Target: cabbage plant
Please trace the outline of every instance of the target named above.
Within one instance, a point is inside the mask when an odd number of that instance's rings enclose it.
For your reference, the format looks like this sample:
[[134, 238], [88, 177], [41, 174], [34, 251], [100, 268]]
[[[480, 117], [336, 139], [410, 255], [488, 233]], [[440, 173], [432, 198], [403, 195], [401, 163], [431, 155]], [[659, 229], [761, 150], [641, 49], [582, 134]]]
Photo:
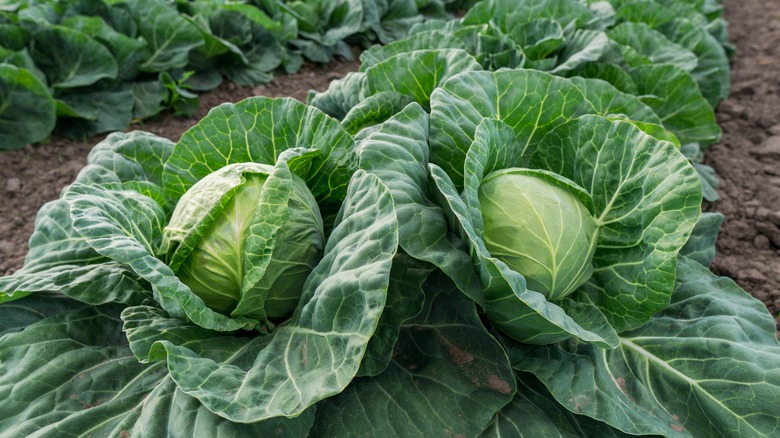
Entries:
[[[184, 135], [178, 144], [145, 133], [113, 134], [91, 152], [88, 165], [61, 198], [41, 209], [25, 268], [0, 282], [7, 301], [33, 293], [32, 302], [46, 302], [50, 292], [62, 292], [56, 314], [72, 315], [65, 310], [81, 309], [85, 330], [104, 334], [106, 342], [77, 338], [85, 344], [113, 345], [95, 356], [61, 345], [61, 360], [76, 362], [33, 365], [35, 358], [27, 357], [13, 366], [16, 371], [101, 366], [118, 377], [82, 387], [76, 381], [60, 413], [83, 404], [99, 403], [122, 419], [98, 425], [96, 413], [74, 414], [74, 431], [95, 423], [92, 434], [115, 435], [137, 422], [136, 431], [153, 425], [144, 422], [145, 415], [157, 415], [156, 398], [168, 399], [169, 410], [197, 408], [194, 416], [214, 428], [221, 422], [254, 423], [250, 426], [225, 426], [257, 435], [296, 433], [311, 427], [314, 411], [306, 409], [321, 399], [340, 392], [357, 374], [387, 300], [390, 273], [397, 246], [397, 220], [391, 197], [377, 177], [357, 170], [354, 143], [335, 120], [292, 99], [255, 98], [217, 108]], [[50, 421], [40, 416], [27, 417], [25, 399], [5, 398], [4, 433], [28, 435]], [[131, 397], [114, 404], [101, 396], [101, 386], [119, 384]], [[15, 379], [9, 357], [3, 357], [3, 389]], [[148, 396], [140, 410], [127, 410], [125, 403], [139, 404]]]

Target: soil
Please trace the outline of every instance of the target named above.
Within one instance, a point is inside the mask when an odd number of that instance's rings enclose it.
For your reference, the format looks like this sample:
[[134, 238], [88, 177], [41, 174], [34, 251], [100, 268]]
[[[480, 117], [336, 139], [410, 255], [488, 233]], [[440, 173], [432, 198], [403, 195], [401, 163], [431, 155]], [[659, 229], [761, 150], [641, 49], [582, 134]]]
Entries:
[[[724, 132], [721, 142], [710, 147], [705, 157], [707, 164], [713, 166], [720, 179], [720, 202], [704, 204], [705, 211], [719, 211], [725, 215], [713, 269], [717, 274], [732, 277], [747, 291], [761, 300], [776, 317], [780, 314], [780, 74], [780, 2], [772, 0], [732, 0], [726, 4], [725, 18], [729, 22], [731, 42], [739, 49], [732, 59], [732, 92], [730, 98], [718, 105], [717, 116]], [[0, 154], [0, 276], [10, 274], [21, 267], [27, 250], [27, 240], [32, 232], [35, 214], [44, 203], [57, 198], [60, 190], [73, 180], [84, 164], [90, 148], [105, 136], [100, 136], [81, 142], [55, 137], [45, 144], [29, 146], [22, 150]], [[223, 102], [236, 102], [252, 95], [291, 96], [305, 102], [309, 89], [325, 90], [329, 82], [357, 69], [357, 61], [337, 61], [325, 66], [307, 66], [298, 73], [279, 77], [262, 87], [241, 87], [227, 83], [201, 97], [200, 110], [190, 119], [165, 114], [130, 128], [149, 131], [175, 141], [213, 107]]]
[[734, 0], [726, 3], [725, 19], [729, 22], [730, 40], [739, 50], [731, 60], [732, 84], [730, 97], [719, 105], [716, 115], [723, 130], [723, 136], [720, 143], [711, 147], [705, 156], [706, 162], [714, 168], [720, 180], [719, 192], [721, 201], [703, 206], [705, 210], [722, 212], [725, 218], [716, 246], [716, 256], [712, 269], [717, 274], [732, 277], [746, 290], [763, 302], [777, 319], [780, 314], [780, 74], [780, 2], [767, 0]]

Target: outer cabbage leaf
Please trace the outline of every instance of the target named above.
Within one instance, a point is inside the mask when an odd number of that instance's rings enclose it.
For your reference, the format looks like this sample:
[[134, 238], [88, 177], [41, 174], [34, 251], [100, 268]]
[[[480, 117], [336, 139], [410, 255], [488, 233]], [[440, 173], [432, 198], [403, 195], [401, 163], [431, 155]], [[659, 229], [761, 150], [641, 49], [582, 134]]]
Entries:
[[620, 346], [615, 350], [606, 350], [584, 343], [537, 347], [508, 344], [510, 359], [516, 369], [533, 372], [547, 387], [558, 401], [572, 412], [593, 417], [631, 434], [660, 434], [666, 436], [772, 436], [780, 433], [780, 417], [774, 404], [766, 402], [780, 397], [780, 345], [776, 337], [775, 323], [763, 304], [746, 294], [730, 279], [718, 278], [697, 262], [680, 257], [678, 279], [672, 303], [642, 328], [622, 334]]
[[306, 436], [314, 418], [314, 412], [308, 411], [296, 418], [249, 424], [231, 422], [210, 412], [195, 399], [184, 394], [167, 375], [167, 371], [162, 363], [147, 365], [138, 362], [128, 348], [119, 317], [120, 306], [108, 305], [93, 307], [65, 298], [61, 295], [38, 294], [13, 303], [0, 305], [1, 320], [8, 326], [8, 316], [15, 315], [13, 320], [21, 331], [5, 331], [0, 340], [0, 390], [4, 401], [0, 409], [0, 432], [5, 436], [123, 436], [154, 437], [166, 430], [192, 436], [203, 430], [209, 430], [211, 435], [218, 437], [264, 436]]
[[44, 83], [40, 82], [34, 75], [25, 69], [7, 64], [0, 64], [0, 120], [0, 151], [23, 148], [26, 144], [37, 142], [47, 138], [55, 126], [56, 116], [56, 109], [54, 100]]
[[679, 68], [672, 65], [660, 65], [656, 66], [642, 66], [631, 71], [631, 75], [638, 87], [639, 96], [652, 108], [661, 119], [664, 127], [676, 135], [682, 144], [693, 143], [698, 143], [705, 146], [715, 143], [720, 139], [721, 131], [715, 119], [714, 113], [708, 102], [703, 97], [693, 77]]
[[34, 42], [32, 46], [31, 54], [36, 64], [46, 75], [51, 86], [57, 89], [67, 89], [91, 85], [104, 78], [116, 78], [118, 74], [118, 68], [114, 57], [107, 48], [87, 35], [76, 30], [61, 26], [52, 25], [33, 33]]
[[581, 2], [574, 0], [522, 0], [518, 1], [506, 0], [486, 0], [471, 8], [463, 19], [463, 24], [483, 24], [494, 21], [502, 31], [507, 32], [511, 29], [541, 18], [553, 19], [559, 23], [562, 28], [572, 27], [579, 28], [586, 26], [594, 17], [593, 11]]
[[715, 244], [724, 216], [720, 213], [707, 212], [702, 214], [701, 218], [694, 228], [691, 236], [681, 251], [682, 255], [691, 260], [698, 262], [706, 267], [710, 267], [715, 257], [716, 250]]
[[691, 20], [680, 18], [663, 27], [662, 31], [672, 40], [696, 54], [698, 60], [697, 65], [691, 72], [698, 85], [701, 92], [713, 108], [722, 100], [728, 96], [730, 85], [730, 72], [728, 56], [722, 45], [709, 33], [702, 27], [693, 24]]
[[71, 138], [82, 139], [101, 133], [125, 129], [132, 121], [135, 101], [130, 84], [124, 83], [112, 88], [102, 89], [98, 87], [93, 91], [73, 90], [57, 95], [59, 107], [67, 106], [69, 113], [61, 114], [57, 122], [56, 132]]
[[556, 61], [555, 67], [551, 69], [552, 73], [559, 74], [563, 74], [584, 64], [597, 61], [601, 58], [608, 48], [609, 39], [605, 33], [600, 31], [578, 29], [566, 41]]
[[361, 63], [360, 70], [363, 71], [381, 62], [399, 54], [420, 50], [451, 49], [460, 49], [467, 50], [467, 45], [452, 33], [441, 30], [430, 30], [432, 31], [418, 32], [413, 34], [406, 38], [383, 45], [374, 45], [361, 53], [360, 58]]
[[491, 422], [481, 434], [479, 438], [522, 437], [556, 437], [567, 438], [600, 437], [625, 437], [629, 435], [600, 422], [585, 416], [573, 414], [558, 403], [536, 377], [529, 373], [519, 372], [517, 376], [518, 391], [512, 401], [496, 414]]
[[480, 64], [464, 50], [458, 49], [436, 49], [434, 50], [417, 50], [394, 56], [371, 67], [365, 71], [366, 77], [366, 97], [384, 91], [393, 91], [410, 96], [417, 102], [425, 108], [429, 108], [431, 93], [448, 79], [456, 74], [471, 71], [482, 70]]
[[428, 117], [419, 105], [413, 104], [383, 124], [359, 143], [360, 168], [378, 176], [392, 193], [399, 221], [400, 246], [412, 257], [429, 262], [444, 271], [465, 294], [484, 307], [484, 298], [463, 242], [450, 232], [442, 209], [428, 198]]
[[520, 147], [526, 147], [539, 141], [543, 135], [559, 124], [583, 114], [594, 113], [595, 109], [579, 89], [568, 80], [545, 73], [531, 70], [503, 70], [495, 72], [469, 72], [454, 76], [431, 94], [430, 146], [432, 162], [443, 168], [457, 186], [461, 188], [463, 179], [463, 165], [467, 151], [472, 142], [477, 125], [485, 118], [497, 118], [515, 130], [515, 138]]
[[361, 101], [347, 113], [342, 122], [345, 129], [352, 135], [356, 135], [365, 129], [381, 123], [403, 110], [409, 104], [415, 101], [413, 97], [393, 91], [383, 91], [372, 95]]
[[195, 25], [186, 20], [170, 5], [162, 0], [130, 0], [129, 5], [138, 28], [138, 32], [148, 44], [143, 63], [139, 67], [142, 71], [151, 72], [160, 72], [187, 66], [189, 52], [204, 43], [200, 33]]
[[586, 99], [592, 103], [598, 114], [609, 116], [619, 115], [629, 120], [651, 124], [660, 125], [661, 121], [660, 119], [651, 108], [634, 95], [625, 93], [620, 91], [609, 83], [599, 79], [587, 79], [579, 77], [572, 77], [568, 79], [576, 85], [585, 95]]
[[330, 82], [327, 90], [323, 92], [309, 91], [308, 100], [309, 105], [319, 109], [330, 116], [339, 119], [343, 119], [351, 109], [357, 105], [364, 97], [363, 92], [365, 85], [366, 78], [364, 73], [360, 72], [350, 72], [343, 78]]
[[696, 55], [687, 49], [676, 44], [668, 39], [661, 33], [652, 29], [644, 23], [622, 23], [607, 32], [610, 39], [622, 45], [630, 46], [640, 55], [646, 58], [656, 65], [663, 64], [674, 65], [688, 72], [694, 70], [698, 63]]
[[[44, 205], [38, 213], [34, 232], [30, 240], [29, 249], [23, 268], [11, 276], [0, 278], [0, 291], [14, 296], [24, 293], [46, 291], [57, 291], [84, 302], [95, 304], [118, 302], [129, 304], [138, 304], [151, 297], [151, 289], [130, 269], [99, 254], [89, 246], [86, 239], [74, 229], [69, 207], [66, 201], [61, 199]], [[120, 133], [112, 134], [93, 148], [87, 160], [87, 165], [80, 173], [76, 180], [81, 183], [106, 185], [151, 193], [161, 189], [163, 163], [171, 153], [173, 142], [141, 131], [128, 134]]]
[[434, 275], [425, 285], [425, 305], [419, 316], [401, 326], [401, 335], [393, 353], [393, 359], [386, 371], [378, 376], [358, 378], [340, 394], [324, 400], [318, 407], [318, 415], [313, 434], [324, 437], [379, 436], [398, 437], [421, 436], [476, 436], [491, 419], [494, 413], [510, 401], [515, 391], [515, 379], [501, 347], [482, 325], [473, 302], [459, 292], [445, 277]]

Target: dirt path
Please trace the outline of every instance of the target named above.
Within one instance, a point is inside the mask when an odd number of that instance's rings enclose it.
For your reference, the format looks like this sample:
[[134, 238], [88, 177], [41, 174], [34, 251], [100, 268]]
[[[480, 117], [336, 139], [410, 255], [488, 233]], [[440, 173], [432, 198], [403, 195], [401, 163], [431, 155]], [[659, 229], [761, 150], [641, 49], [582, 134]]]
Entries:
[[732, 91], [729, 99], [721, 103], [718, 109], [718, 120], [724, 131], [722, 142], [712, 146], [706, 155], [706, 162], [713, 166], [721, 182], [719, 190], [722, 201], [704, 206], [706, 210], [721, 212], [726, 216], [717, 245], [717, 255], [712, 269], [718, 274], [735, 278], [740, 285], [766, 304], [772, 314], [776, 316], [780, 313], [780, 2], [773, 0], [732, 0], [727, 3], [725, 18], [729, 23], [730, 41], [738, 47], [738, 52], [732, 59]]

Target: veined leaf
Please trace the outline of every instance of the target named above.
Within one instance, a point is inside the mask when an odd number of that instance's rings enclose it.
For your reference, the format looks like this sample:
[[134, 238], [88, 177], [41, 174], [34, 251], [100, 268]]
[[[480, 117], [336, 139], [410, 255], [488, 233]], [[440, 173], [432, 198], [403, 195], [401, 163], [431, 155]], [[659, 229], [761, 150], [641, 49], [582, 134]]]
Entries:
[[56, 112], [54, 100], [46, 86], [27, 70], [8, 64], [0, 64], [0, 124], [0, 151], [23, 148], [26, 144], [43, 140], [48, 137], [54, 127], [56, 118]]
[[557, 400], [572, 412], [593, 417], [631, 434], [660, 434], [668, 437], [699, 436], [772, 436], [780, 433], [779, 417], [775, 404], [766, 402], [780, 397], [780, 345], [775, 334], [775, 323], [763, 304], [742, 291], [732, 280], [715, 276], [699, 263], [682, 257], [678, 263], [678, 281], [671, 305], [639, 329], [621, 334], [620, 347], [611, 351], [583, 343], [538, 347], [510, 345], [508, 349], [514, 368], [531, 372], [541, 379]]

